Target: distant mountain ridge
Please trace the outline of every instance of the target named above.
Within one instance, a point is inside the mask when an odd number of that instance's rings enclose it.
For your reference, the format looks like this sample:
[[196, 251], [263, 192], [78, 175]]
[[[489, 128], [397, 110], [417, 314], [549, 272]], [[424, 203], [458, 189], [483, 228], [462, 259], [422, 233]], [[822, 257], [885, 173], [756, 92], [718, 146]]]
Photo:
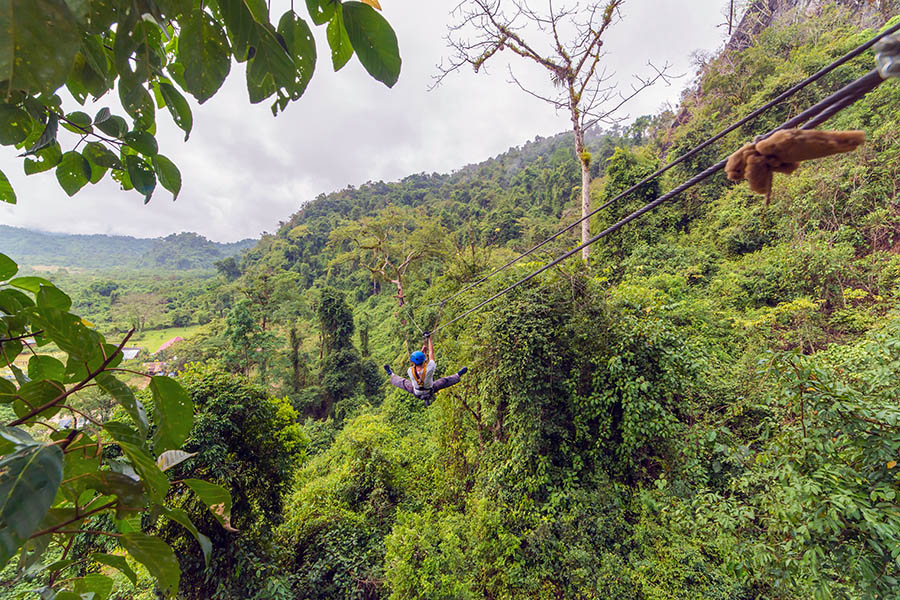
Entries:
[[257, 240], [247, 239], [231, 243], [217, 243], [193, 232], [185, 232], [158, 238], [138, 238], [127, 236], [96, 234], [73, 234], [42, 232], [22, 228], [0, 225], [0, 251], [14, 259], [21, 265], [93, 269], [121, 268], [181, 270], [200, 269], [212, 269], [216, 261], [236, 255], [256, 244]]

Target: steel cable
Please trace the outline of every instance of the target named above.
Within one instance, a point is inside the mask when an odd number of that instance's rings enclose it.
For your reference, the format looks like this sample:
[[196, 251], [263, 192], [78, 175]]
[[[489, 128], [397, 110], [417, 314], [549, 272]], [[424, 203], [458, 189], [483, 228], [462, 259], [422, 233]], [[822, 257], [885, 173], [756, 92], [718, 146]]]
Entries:
[[675, 166], [683, 162], [697, 153], [770, 109], [864, 52], [886, 37], [900, 31], [900, 22], [849, 52], [812, 75], [783, 92], [762, 106], [646, 177], [581, 218], [555, 233], [523, 253], [451, 295], [439, 301], [424, 305], [429, 307], [444, 304], [470, 290], [531, 254], [622, 198], [630, 194]]
[[[686, 190], [700, 183], [722, 169], [727, 162], [727, 158], [716, 163], [670, 191], [647, 204], [597, 234], [588, 240], [485, 300], [449, 321], [439, 325], [430, 333], [436, 332], [465, 317], [542, 273], [617, 230]], [[765, 139], [777, 131], [796, 127], [802, 125], [801, 129], [812, 129], [844, 108], [852, 104], [874, 89], [884, 81], [877, 68], [851, 83], [764, 135], [758, 136], [757, 140]]]

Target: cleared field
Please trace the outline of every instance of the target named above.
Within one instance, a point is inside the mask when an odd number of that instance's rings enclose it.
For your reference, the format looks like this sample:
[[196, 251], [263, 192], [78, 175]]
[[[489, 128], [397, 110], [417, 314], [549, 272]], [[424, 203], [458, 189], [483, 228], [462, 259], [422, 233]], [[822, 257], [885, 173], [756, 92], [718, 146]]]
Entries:
[[188, 339], [205, 328], [201, 325], [192, 325], [185, 327], [176, 327], [154, 330], [149, 330], [137, 333], [129, 340], [129, 345], [143, 347], [149, 352], [154, 354], [164, 342], [175, 337], [180, 337]]

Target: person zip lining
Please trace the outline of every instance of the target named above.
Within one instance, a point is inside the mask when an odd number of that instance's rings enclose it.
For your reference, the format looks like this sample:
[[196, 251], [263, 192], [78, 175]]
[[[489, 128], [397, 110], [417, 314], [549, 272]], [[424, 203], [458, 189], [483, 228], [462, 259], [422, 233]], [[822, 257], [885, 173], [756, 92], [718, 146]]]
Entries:
[[[418, 398], [424, 400], [426, 407], [430, 405], [435, 393], [439, 390], [459, 383], [461, 376], [467, 372], [467, 367], [461, 368], [457, 373], [435, 380], [433, 379], [436, 366], [433, 343], [431, 338], [427, 333], [425, 336], [426, 342], [421, 351], [415, 351], [410, 356], [411, 365], [408, 370], [409, 379], [396, 375], [388, 364], [384, 364], [384, 369], [390, 377], [390, 383], [396, 387], [404, 390]], [[426, 365], [426, 350], [428, 359]]]

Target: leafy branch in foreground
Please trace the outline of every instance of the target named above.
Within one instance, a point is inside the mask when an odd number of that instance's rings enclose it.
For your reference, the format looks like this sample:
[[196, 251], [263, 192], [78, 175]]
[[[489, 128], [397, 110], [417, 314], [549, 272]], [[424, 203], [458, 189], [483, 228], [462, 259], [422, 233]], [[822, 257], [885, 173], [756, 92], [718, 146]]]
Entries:
[[[273, 98], [272, 112], [276, 115], [304, 94], [316, 67], [317, 51], [310, 27], [292, 8], [274, 22], [266, 0], [5, 0], [0, 5], [0, 144], [21, 150], [26, 175], [54, 170], [59, 184], [70, 197], [109, 174], [126, 190], [135, 189], [148, 202], [159, 184], [177, 198], [182, 186], [181, 173], [160, 151], [155, 138], [157, 109], [167, 109], [175, 124], [189, 137], [193, 126], [192, 110], [182, 91], [187, 92], [202, 104], [216, 94], [231, 71], [232, 60], [246, 64], [246, 86], [252, 104]], [[355, 53], [368, 73], [391, 88], [397, 80], [401, 65], [396, 35], [386, 20], [374, 8], [380, 8], [378, 1], [306, 0], [310, 17], [316, 25], [326, 25], [334, 69], [340, 70]], [[81, 106], [114, 91], [130, 122], [103, 106], [95, 114], [63, 107], [62, 88]], [[16, 203], [16, 195], [6, 175], [0, 172], [0, 201]], [[73, 135], [61, 139], [60, 127]]]
[[[10, 373], [9, 379], [0, 377], [0, 403], [17, 417], [0, 426], [0, 569], [18, 555], [17, 572], [20, 578], [37, 581], [43, 598], [92, 592], [104, 598], [113, 584], [109, 577], [95, 573], [83, 575], [77, 570], [87, 561], [112, 567], [137, 581], [125, 555], [97, 554], [74, 561], [71, 552], [76, 535], [103, 536], [115, 539], [128, 557], [144, 565], [164, 594], [176, 595], [181, 574], [174, 552], [162, 539], [140, 532], [141, 515], [171, 520], [188, 530], [197, 540], [207, 561], [212, 547], [183, 511], [165, 506], [172, 483], [164, 472], [194, 455], [179, 449], [190, 434], [194, 413], [192, 400], [179, 383], [167, 377], [150, 377], [149, 388], [153, 403], [152, 424], [142, 403], [128, 384], [113, 374], [121, 372], [122, 350], [134, 331], [129, 332], [117, 346], [109, 343], [81, 318], [69, 312], [72, 299], [48, 281], [39, 277], [16, 277], [18, 265], [0, 253], [0, 362]], [[230, 491], [216, 484], [194, 479], [180, 482], [208, 506], [222, 526], [230, 529]], [[121, 411], [105, 422], [79, 408], [79, 393], [95, 385], [115, 399]]]

